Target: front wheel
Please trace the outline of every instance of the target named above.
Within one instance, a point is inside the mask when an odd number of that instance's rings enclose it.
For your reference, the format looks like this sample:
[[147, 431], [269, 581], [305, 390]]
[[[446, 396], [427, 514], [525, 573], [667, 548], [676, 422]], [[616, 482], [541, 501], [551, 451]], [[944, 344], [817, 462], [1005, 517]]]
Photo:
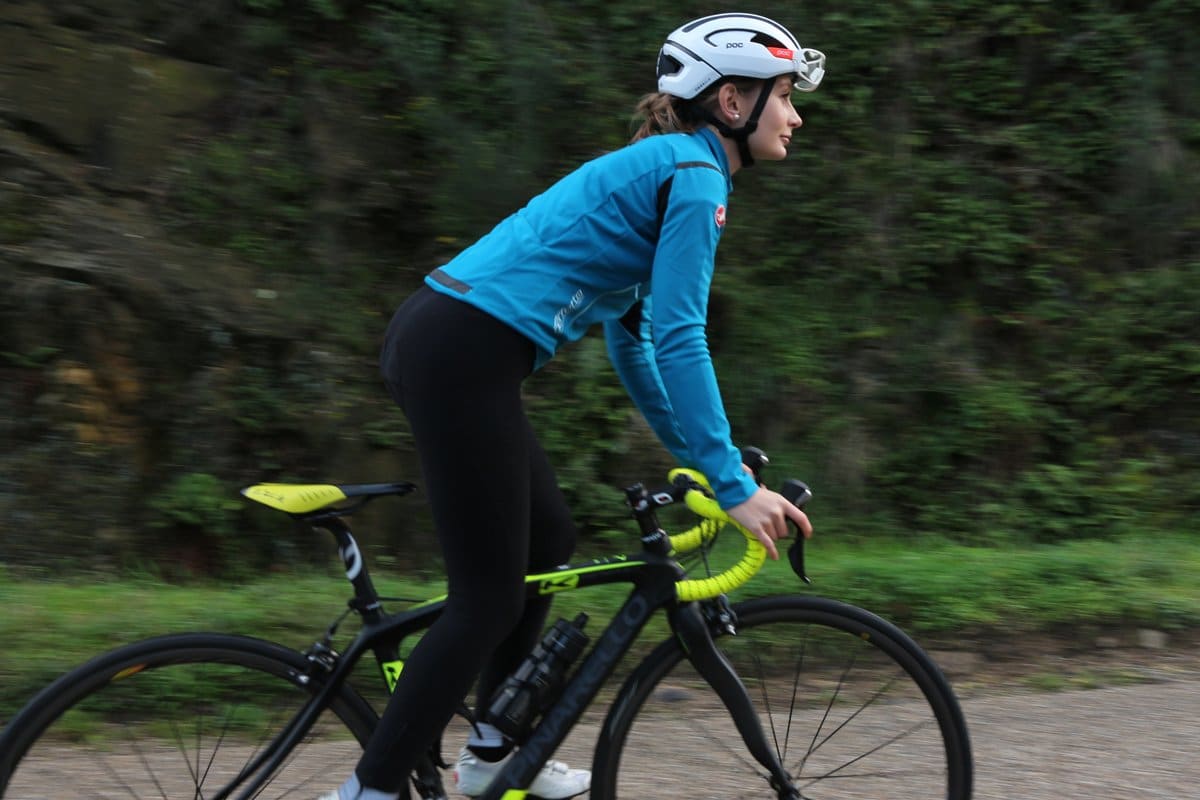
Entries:
[[613, 703], [598, 740], [593, 768], [592, 798], [690, 797], [711, 799], [797, 797], [809, 800], [898, 797], [914, 800], [969, 800], [972, 789], [972, 758], [965, 721], [951, 687], [931, 659], [902, 631], [879, 617], [852, 606], [821, 598], [789, 596], [753, 600], [733, 606], [738, 618], [738, 635], [718, 637], [717, 645], [734, 666], [758, 712], [765, 734], [793, 781], [782, 793], [770, 786], [768, 772], [749, 755], [725, 707], [689, 663], [677, 640], [666, 640], [633, 671]]
[[[298, 652], [257, 639], [216, 634], [185, 634], [155, 638], [116, 649], [68, 673], [41, 692], [6, 726], [0, 739], [0, 798], [35, 800], [68, 797], [177, 798], [210, 798], [255, 758], [319, 687], [321, 677], [307, 675], [308, 661]], [[298, 744], [261, 794], [261, 798], [314, 797], [335, 787], [352, 770], [375, 723], [375, 714], [361, 697], [343, 685], [304, 740]]]

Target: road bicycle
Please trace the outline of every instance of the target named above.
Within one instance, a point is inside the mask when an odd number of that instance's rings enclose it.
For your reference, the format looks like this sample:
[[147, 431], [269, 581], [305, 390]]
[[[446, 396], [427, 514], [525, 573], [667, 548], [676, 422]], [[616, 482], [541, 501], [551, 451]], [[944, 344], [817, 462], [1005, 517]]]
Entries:
[[[525, 578], [529, 597], [630, 583], [629, 595], [588, 648], [585, 616], [559, 622], [505, 686], [526, 713], [488, 717], [510, 723], [521, 743], [481, 800], [521, 800], [527, 786], [599, 694], [648, 622], [662, 611], [671, 634], [639, 660], [609, 699], [593, 748], [591, 798], [921, 798], [969, 800], [974, 769], [967, 727], [952, 687], [929, 656], [896, 626], [858, 607], [810, 595], [768, 596], [730, 604], [725, 595], [749, 581], [766, 560], [762, 545], [719, 510], [700, 474], [676, 469], [662, 490], [633, 485], [624, 493], [642, 537], [640, 551], [568, 565]], [[41, 691], [8, 724], [0, 737], [0, 797], [19, 800], [81, 796], [65, 787], [84, 785], [90, 798], [313, 798], [348, 775], [377, 722], [380, 702], [359, 687], [375, 682], [385, 703], [414, 641], [438, 618], [446, 598], [433, 598], [387, 612], [345, 518], [372, 499], [414, 491], [410, 483], [343, 485], [258, 484], [242, 491], [245, 496], [333, 534], [353, 592], [346, 611], [304, 652], [257, 638], [219, 633], [165, 635], [117, 648], [67, 673]], [[438, 741], [415, 769], [402, 797], [445, 798], [443, 747]], [[742, 531], [746, 544], [739, 558], [722, 570], [709, 557], [723, 528]], [[699, 525], [669, 537], [658, 521], [660, 509], [682, 502], [700, 517]], [[362, 626], [341, 651], [333, 643], [340, 624], [353, 614]], [[795, 573], [805, 581], [803, 538], [797, 534], [787, 556]], [[783, 492], [801, 506], [811, 496], [803, 482], [786, 481]], [[571, 665], [562, 645], [569, 641], [585, 653]], [[766, 457], [751, 451], [757, 475]]]

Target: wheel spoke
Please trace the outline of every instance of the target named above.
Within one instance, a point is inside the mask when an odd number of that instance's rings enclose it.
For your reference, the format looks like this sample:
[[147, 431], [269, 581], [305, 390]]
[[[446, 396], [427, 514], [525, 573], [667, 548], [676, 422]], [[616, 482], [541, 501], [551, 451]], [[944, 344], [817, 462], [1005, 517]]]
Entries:
[[835, 690], [826, 706], [820, 722], [815, 728], [807, 751], [802, 759], [797, 772], [801, 774], [811, 755], [821, 746], [817, 741], [821, 734], [832, 710], [841, 694], [847, 678], [851, 671], [857, 658], [857, 654], [852, 654], [850, 662], [846, 664], [840, 676]]
[[785, 735], [785, 746], [780, 755], [781, 761], [786, 764], [787, 760], [787, 746], [790, 742], [791, 730], [796, 711], [796, 706], [799, 694], [800, 679], [804, 669], [804, 648], [807, 641], [807, 629], [804, 636], [801, 640], [796, 657], [790, 696], [787, 731]]
[[155, 770], [151, 765], [143, 750], [141, 744], [132, 733], [126, 735], [129, 743], [145, 769], [146, 773], [153, 782], [159, 793], [162, 800], [168, 800], [168, 796], [161, 784]]
[[876, 692], [846, 719], [830, 732], [814, 747], [810, 750], [810, 754], [814, 752], [822, 747], [858, 717], [862, 713], [877, 700], [885, 694], [892, 684], [893, 681], [889, 681], [886, 685]]
[[[812, 776], [806, 785], [811, 785], [816, 782], [839, 776], [846, 768], [865, 759], [906, 738], [916, 731], [925, 727], [928, 723], [922, 722], [893, 736], [887, 740], [865, 751], [859, 755], [828, 771], [821, 775]], [[892, 773], [858, 773], [859, 778], [867, 775], [888, 774]]]
[[[799, 762], [791, 784], [802, 800], [898, 797], [914, 800], [964, 800], [969, 797], [970, 773], [969, 748], [955, 698], [939, 672], [902, 633], [881, 621], [833, 601], [796, 597], [751, 601], [734, 608], [740, 623], [737, 637], [721, 638], [722, 650], [745, 684], [768, 737], [784, 764]], [[601, 732], [592, 790], [594, 798], [630, 800], [647, 796], [686, 796], [700, 800], [769, 799], [777, 796], [763, 767], [750, 757], [727, 710], [674, 644], [664, 644], [630, 675]]]
[[[89, 796], [148, 800], [207, 799], [220, 787], [244, 781], [248, 770], [322, 685], [316, 679], [302, 684], [294, 676], [304, 673], [304, 656], [258, 640], [212, 634], [184, 634], [131, 645], [67, 675], [50, 687], [48, 702], [29, 708], [10, 723], [6, 737], [16, 724], [22, 737], [14, 745], [25, 752], [6, 784], [0, 776], [0, 797]], [[345, 690], [333, 693], [330, 707], [254, 795], [261, 798], [306, 797], [331, 778], [329, 764], [353, 763], [374, 723], [370, 706]]]

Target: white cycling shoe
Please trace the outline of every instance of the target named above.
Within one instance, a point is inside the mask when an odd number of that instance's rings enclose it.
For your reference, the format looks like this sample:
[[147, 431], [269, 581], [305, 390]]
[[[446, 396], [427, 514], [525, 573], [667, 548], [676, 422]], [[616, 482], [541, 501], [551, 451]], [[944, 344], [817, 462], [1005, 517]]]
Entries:
[[399, 793], [391, 793], [362, 788], [356, 778], [351, 778], [336, 791], [321, 794], [316, 800], [398, 800]]
[[[561, 800], [579, 795], [589, 790], [591, 774], [589, 770], [571, 769], [564, 763], [551, 760], [546, 763], [527, 789], [530, 796], [550, 800]], [[483, 761], [465, 747], [459, 755], [454, 772], [455, 782], [458, 792], [469, 797], [479, 796], [506, 764], [511, 755], [497, 762]]]

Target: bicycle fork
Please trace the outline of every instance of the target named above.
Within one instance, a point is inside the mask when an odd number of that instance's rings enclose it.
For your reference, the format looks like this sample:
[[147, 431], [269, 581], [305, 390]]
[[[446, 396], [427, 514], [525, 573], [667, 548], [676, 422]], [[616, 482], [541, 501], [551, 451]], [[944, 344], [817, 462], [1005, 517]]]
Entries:
[[715, 690], [730, 714], [749, 752], [770, 773], [770, 784], [781, 800], [799, 800], [800, 796], [774, 750], [769, 744], [745, 686], [730, 663], [716, 646], [710, 628], [696, 602], [673, 607], [668, 613], [673, 628], [680, 640], [690, 661], [700, 674]]

